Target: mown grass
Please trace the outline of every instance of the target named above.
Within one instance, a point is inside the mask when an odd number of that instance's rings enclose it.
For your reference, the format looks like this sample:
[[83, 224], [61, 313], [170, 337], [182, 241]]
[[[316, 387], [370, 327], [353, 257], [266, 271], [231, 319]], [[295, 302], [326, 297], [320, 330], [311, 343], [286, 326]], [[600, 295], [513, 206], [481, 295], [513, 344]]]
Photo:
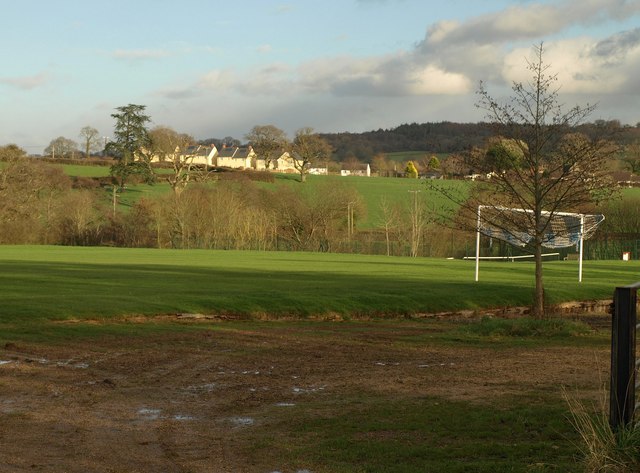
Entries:
[[257, 427], [251, 439], [252, 448], [246, 454], [263, 457], [268, 454], [278, 459], [276, 464], [288, 463], [295, 469], [306, 469], [317, 472], [417, 473], [430, 472], [462, 473], [531, 472], [580, 472], [582, 467], [576, 461], [578, 436], [567, 421], [567, 410], [561, 400], [547, 396], [536, 399], [511, 398], [490, 404], [459, 402], [437, 398], [391, 398], [362, 393], [343, 400], [338, 413], [333, 402], [319, 402], [301, 407], [294, 407], [280, 421], [281, 425], [268, 425], [269, 429], [288, 432], [291, 438], [273, 437]]
[[[479, 282], [473, 282], [473, 262], [426, 258], [415, 259], [379, 256], [276, 252], [136, 249], [38, 246], [1, 246], [0, 251], [1, 323], [41, 319], [110, 318], [125, 315], [148, 315], [184, 312], [221, 313], [249, 316], [298, 317], [339, 314], [345, 317], [409, 316], [413, 314], [529, 305], [534, 288], [533, 263], [483, 263]], [[589, 261], [584, 266], [584, 281], [577, 283], [577, 262], [573, 261], [546, 262], [545, 275], [548, 301], [554, 303], [571, 300], [610, 299], [614, 286], [631, 283], [638, 279], [639, 262]]]

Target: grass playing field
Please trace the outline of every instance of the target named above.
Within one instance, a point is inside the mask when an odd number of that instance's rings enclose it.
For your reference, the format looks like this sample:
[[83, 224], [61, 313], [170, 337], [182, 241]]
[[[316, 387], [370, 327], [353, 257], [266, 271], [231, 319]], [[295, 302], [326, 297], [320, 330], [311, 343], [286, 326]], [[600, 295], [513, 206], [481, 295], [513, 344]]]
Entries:
[[[307, 253], [137, 249], [41, 246], [0, 246], [0, 276], [2, 319], [4, 323], [21, 320], [108, 317], [136, 314], [146, 315], [188, 312], [307, 317], [336, 313], [345, 316], [392, 316], [509, 306], [525, 306], [530, 303], [534, 285], [532, 263], [481, 262], [480, 282], [474, 282], [474, 263], [470, 261], [438, 259]], [[615, 286], [627, 284], [639, 279], [640, 263], [633, 261], [589, 261], [584, 263], [583, 283], [577, 283], [577, 261], [553, 261], [545, 263], [546, 294], [550, 303], [610, 298]]]
[[[395, 319], [335, 322], [300, 320], [314, 315], [379, 316], [529, 304], [533, 286], [533, 263], [482, 263], [479, 282], [475, 284], [473, 261], [332, 254], [34, 246], [0, 246], [0, 383], [4, 421], [0, 433], [7, 454], [0, 461], [12, 471], [37, 468], [71, 472], [80, 461], [84, 470], [191, 471], [438, 472], [579, 472], [578, 441], [560, 391], [564, 384], [577, 396], [596, 399], [606, 373], [609, 340], [605, 332], [554, 324], [530, 326], [531, 320]], [[578, 284], [576, 261], [554, 261], [544, 264], [548, 297], [553, 301], [610, 298], [614, 287], [638, 280], [639, 262], [585, 261], [583, 284]], [[251, 320], [212, 321], [153, 316], [182, 313], [288, 316], [295, 320], [267, 322]], [[104, 444], [113, 449], [105, 458]]]

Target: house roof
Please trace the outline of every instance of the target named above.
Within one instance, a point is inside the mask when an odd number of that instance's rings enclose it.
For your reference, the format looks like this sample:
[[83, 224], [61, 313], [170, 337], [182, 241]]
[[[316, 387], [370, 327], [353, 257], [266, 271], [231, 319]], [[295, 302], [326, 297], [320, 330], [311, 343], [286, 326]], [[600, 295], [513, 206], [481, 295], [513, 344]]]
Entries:
[[363, 163], [365, 164], [345, 165], [344, 163], [341, 167], [342, 170], [357, 171], [365, 171], [369, 168], [369, 164], [367, 163]]
[[613, 179], [617, 182], [640, 182], [640, 176], [635, 175], [630, 172], [624, 171], [616, 171], [618, 172], [613, 172], [611, 175]]
[[188, 146], [185, 150], [184, 154], [190, 156], [208, 156], [211, 152], [213, 148], [212, 146], [192, 145], [193, 146]]
[[222, 158], [226, 158], [243, 159], [247, 158], [253, 151], [251, 147], [229, 147], [219, 150], [218, 156]]

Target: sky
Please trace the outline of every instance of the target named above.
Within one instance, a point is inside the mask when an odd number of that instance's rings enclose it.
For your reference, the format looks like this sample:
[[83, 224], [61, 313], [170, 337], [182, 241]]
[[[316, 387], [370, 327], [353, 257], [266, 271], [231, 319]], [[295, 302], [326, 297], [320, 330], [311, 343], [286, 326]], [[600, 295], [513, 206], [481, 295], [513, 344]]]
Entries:
[[569, 108], [576, 105], [598, 104], [590, 120], [615, 119], [634, 126], [640, 121], [640, 0], [288, 0], [109, 0], [0, 0], [3, 21], [0, 38], [0, 145], [16, 143], [32, 154], [39, 154], [59, 135], [80, 142], [80, 130], [87, 125], [96, 128], [103, 138], [112, 136], [116, 106], [144, 104], [152, 126], [167, 126], [200, 139], [232, 137], [242, 140], [253, 126], [272, 124], [293, 135], [298, 128], [311, 127], [318, 132], [361, 132], [416, 122], [478, 122], [486, 116], [476, 105], [480, 80], [495, 98], [508, 99], [513, 83], [528, 80], [527, 62], [536, 46], [543, 44], [545, 61], [558, 77], [561, 102]]

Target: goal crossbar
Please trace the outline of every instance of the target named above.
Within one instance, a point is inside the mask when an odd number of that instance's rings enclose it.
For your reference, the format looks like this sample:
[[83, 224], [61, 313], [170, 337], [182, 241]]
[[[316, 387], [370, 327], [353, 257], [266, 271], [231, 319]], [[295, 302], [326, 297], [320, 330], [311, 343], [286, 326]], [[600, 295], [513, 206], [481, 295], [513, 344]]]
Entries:
[[[604, 215], [599, 214], [595, 215], [566, 212], [558, 212], [542, 211], [541, 216], [548, 220], [544, 224], [548, 228], [544, 235], [543, 246], [550, 248], [560, 248], [578, 245], [579, 257], [578, 282], [582, 281], [583, 248], [584, 240], [594, 232], [596, 228], [604, 219]], [[479, 281], [480, 239], [481, 234], [502, 240], [514, 245], [525, 246], [533, 237], [533, 232], [525, 227], [530, 220], [524, 222], [520, 221], [516, 224], [523, 228], [516, 229], [513, 220], [508, 219], [499, 225], [492, 224], [487, 220], [488, 224], [483, 226], [482, 213], [486, 208], [498, 215], [496, 220], [509, 215], [522, 214], [532, 216], [535, 212], [530, 209], [522, 209], [497, 206], [480, 205], [477, 212], [475, 281]], [[507, 229], [510, 222], [512, 229]]]

